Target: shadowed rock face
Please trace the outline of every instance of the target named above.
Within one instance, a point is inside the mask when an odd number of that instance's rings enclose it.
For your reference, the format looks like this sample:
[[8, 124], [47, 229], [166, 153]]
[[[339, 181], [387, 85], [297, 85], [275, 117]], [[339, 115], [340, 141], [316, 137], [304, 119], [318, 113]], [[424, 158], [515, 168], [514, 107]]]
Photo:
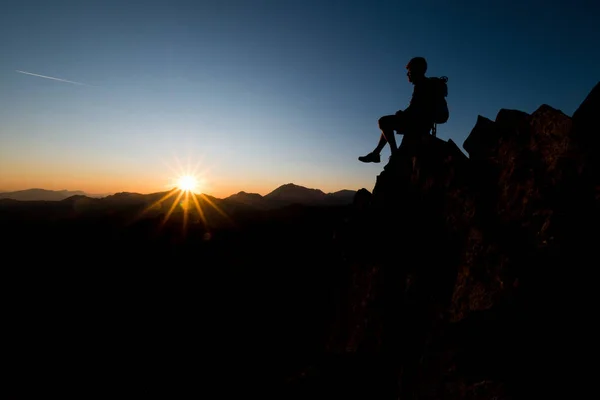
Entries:
[[[355, 214], [340, 237], [352, 276], [329, 342], [330, 352], [368, 358], [377, 376], [361, 371], [363, 363], [357, 361], [350, 384], [359, 392], [366, 387], [377, 387], [370, 395], [383, 397], [398, 390], [402, 398], [437, 399], [505, 399], [538, 397], [563, 391], [571, 397], [584, 388], [580, 379], [589, 374], [576, 358], [591, 346], [591, 275], [599, 260], [594, 248], [598, 243], [598, 139], [600, 132], [594, 118], [600, 115], [600, 84], [595, 87], [572, 118], [546, 104], [531, 114], [502, 108], [493, 121], [480, 115], [464, 145], [468, 158], [450, 141], [427, 137], [417, 143], [403, 144], [378, 177], [371, 195], [365, 188], [355, 195]], [[324, 363], [322, 369], [336, 378], [314, 381], [331, 389], [340, 372]]]

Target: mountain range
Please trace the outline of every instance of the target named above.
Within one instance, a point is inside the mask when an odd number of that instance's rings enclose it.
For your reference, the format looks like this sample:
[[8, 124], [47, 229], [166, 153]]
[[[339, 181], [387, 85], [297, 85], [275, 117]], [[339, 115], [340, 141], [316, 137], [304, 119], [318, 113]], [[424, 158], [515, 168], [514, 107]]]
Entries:
[[[266, 210], [294, 204], [309, 205], [343, 205], [352, 203], [353, 198], [356, 191], [352, 190], [342, 190], [331, 193], [326, 193], [318, 189], [312, 189], [290, 183], [281, 186], [264, 196], [256, 193], [249, 193], [242, 191], [222, 199], [207, 195], [201, 195], [215, 202], [224, 204], [234, 208], [252, 208]], [[138, 203], [154, 202], [169, 192], [162, 192], [147, 194], [124, 192], [108, 195], [98, 195], [88, 194], [82, 191], [61, 190], [57, 191], [36, 188], [24, 190], [0, 193], [0, 199], [7, 199], [19, 201], [65, 201], [76, 200], [81, 201], [85, 199], [98, 200], [102, 203], [134, 205]]]
[[37, 188], [8, 192], [0, 192], [0, 199], [10, 199], [22, 201], [59, 201], [75, 195], [84, 195], [88, 197], [95, 197], [97, 196], [86, 194], [85, 192], [76, 190], [77, 191], [61, 190], [56, 191]]
[[65, 189], [56, 191], [38, 188], [15, 191], [0, 191], [0, 199], [9, 199], [23, 201], [60, 201], [70, 197], [78, 195], [93, 198], [100, 198], [108, 196], [110, 194], [92, 194], [77, 190], [72, 191]]

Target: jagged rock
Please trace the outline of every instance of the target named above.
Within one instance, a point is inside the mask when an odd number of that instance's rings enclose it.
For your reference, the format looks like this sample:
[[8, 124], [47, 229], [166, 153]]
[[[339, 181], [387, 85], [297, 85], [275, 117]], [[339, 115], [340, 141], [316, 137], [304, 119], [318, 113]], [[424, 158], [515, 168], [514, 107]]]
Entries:
[[530, 115], [527, 113], [519, 110], [509, 109], [501, 109], [497, 114], [495, 119], [495, 123], [500, 127], [510, 131], [515, 130], [517, 131], [516, 135], [518, 135], [520, 131], [528, 131], [529, 119]]
[[573, 113], [573, 136], [583, 150], [597, 153], [600, 148], [600, 124], [598, 120], [600, 113], [600, 81], [596, 85], [584, 100], [578, 109]]
[[586, 190], [591, 190], [594, 194], [596, 209], [600, 208], [600, 122], [598, 118], [600, 114], [600, 81], [592, 90], [573, 115], [573, 124], [572, 129], [573, 143], [574, 147], [573, 152], [582, 154], [580, 161], [580, 173], [585, 176], [584, 180], [592, 186]]
[[463, 147], [468, 153], [470, 158], [474, 160], [479, 159], [487, 159], [500, 139], [500, 134], [495, 128], [494, 121], [480, 115], [477, 118], [476, 123], [470, 134], [463, 143]]
[[[356, 223], [348, 236], [366, 239], [348, 241], [353, 257], [351, 287], [346, 301], [353, 305], [343, 325], [349, 332], [336, 338], [346, 344], [347, 351], [385, 354], [392, 363], [390, 376], [399, 380], [403, 398], [439, 399], [477, 399], [538, 397], [549, 388], [531, 377], [533, 371], [571, 388], [573, 384], [571, 347], [584, 348], [581, 344], [564, 343], [556, 323], [566, 322], [577, 332], [589, 332], [584, 314], [590, 310], [584, 288], [591, 278], [586, 266], [598, 263], [594, 250], [598, 242], [599, 202], [595, 196], [600, 176], [598, 168], [598, 128], [593, 119], [600, 114], [600, 84], [593, 89], [572, 118], [544, 103], [531, 115], [518, 110], [500, 109], [494, 121], [480, 116], [463, 146], [469, 155], [468, 159], [453, 142], [431, 137], [403, 144], [378, 177], [371, 195], [355, 196]], [[554, 344], [551, 352], [539, 341], [542, 336]]]
[[364, 210], [370, 206], [372, 195], [367, 189], [363, 188], [356, 192], [354, 196], [353, 203], [354, 207], [359, 210]]

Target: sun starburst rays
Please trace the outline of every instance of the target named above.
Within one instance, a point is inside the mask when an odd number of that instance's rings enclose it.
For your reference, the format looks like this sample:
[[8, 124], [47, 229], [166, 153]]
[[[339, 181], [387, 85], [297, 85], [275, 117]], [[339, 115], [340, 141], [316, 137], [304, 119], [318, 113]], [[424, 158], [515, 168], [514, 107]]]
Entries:
[[180, 200], [186, 192], [182, 190], [179, 190], [179, 193], [176, 198], [171, 205], [169, 209], [161, 222], [160, 227], [164, 226], [164, 225], [168, 220], [172, 213], [179, 203]]
[[173, 173], [169, 183], [169, 191], [143, 209], [136, 219], [137, 221], [153, 212], [158, 212], [160, 219], [157, 229], [162, 230], [165, 226], [175, 215], [180, 215], [182, 234], [186, 235], [191, 223], [201, 223], [208, 234], [212, 228], [209, 223], [209, 215], [207, 211], [212, 210], [216, 212], [211, 218], [223, 219], [229, 224], [233, 224], [233, 221], [225, 211], [208, 196], [201, 192], [197, 193], [207, 186], [206, 171], [199, 172], [200, 161], [195, 164], [194, 168], [190, 168], [191, 164], [188, 159], [187, 168], [184, 169], [180, 160], [176, 158], [175, 162], [178, 168], [167, 165], [168, 169]]

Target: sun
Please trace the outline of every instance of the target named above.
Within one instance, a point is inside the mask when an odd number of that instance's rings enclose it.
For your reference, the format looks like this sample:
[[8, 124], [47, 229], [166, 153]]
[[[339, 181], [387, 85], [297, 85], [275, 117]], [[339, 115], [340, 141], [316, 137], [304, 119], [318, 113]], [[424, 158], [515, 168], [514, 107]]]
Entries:
[[193, 192], [197, 190], [198, 188], [198, 180], [195, 176], [191, 175], [184, 175], [180, 177], [179, 177], [177, 181], [177, 186], [181, 191], [188, 192]]
[[231, 224], [235, 224], [225, 211], [221, 209], [218, 203], [202, 192], [210, 188], [210, 182], [206, 179], [209, 169], [198, 171], [199, 162], [192, 168], [188, 159], [187, 168], [183, 167], [179, 159], [175, 157], [175, 163], [178, 168], [174, 168], [166, 162], [165, 167], [172, 171], [168, 178], [168, 182], [165, 186], [165, 191], [162, 196], [141, 211], [138, 218], [142, 218], [144, 214], [157, 211], [163, 215], [159, 228], [164, 226], [174, 213], [182, 218], [182, 235], [186, 235], [189, 224], [202, 224], [209, 238], [211, 229], [207, 212], [216, 212]]

